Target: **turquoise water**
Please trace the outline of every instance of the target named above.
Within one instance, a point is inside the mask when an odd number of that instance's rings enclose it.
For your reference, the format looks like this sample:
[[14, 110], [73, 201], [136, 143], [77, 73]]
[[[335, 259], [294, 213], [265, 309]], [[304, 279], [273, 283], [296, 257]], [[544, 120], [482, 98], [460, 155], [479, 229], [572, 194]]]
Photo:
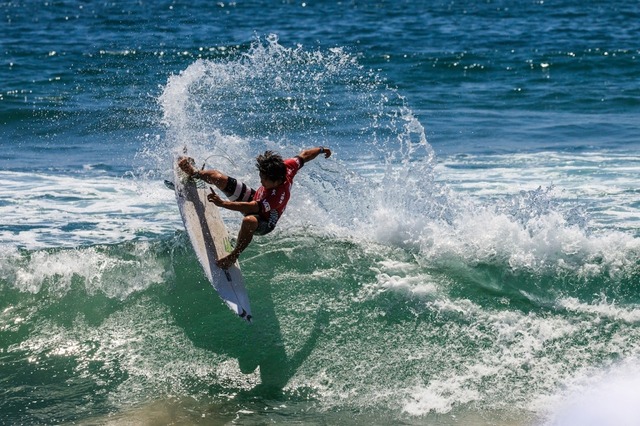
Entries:
[[[108, 3], [19, 1], [0, 3], [0, 237], [0, 424], [260, 424], [272, 422], [314, 424], [558, 425], [637, 423], [640, 340], [639, 111], [639, 8], [636, 2], [335, 2], [200, 2]], [[255, 321], [249, 326], [228, 311], [206, 280], [186, 237], [173, 195], [161, 182], [171, 176], [171, 160], [185, 145], [198, 161], [250, 182], [257, 182], [252, 158], [269, 148], [288, 156], [313, 145], [331, 146], [335, 156], [308, 164], [297, 177], [288, 210], [274, 233], [255, 240], [241, 259]], [[222, 212], [232, 235], [238, 231], [239, 216]]]

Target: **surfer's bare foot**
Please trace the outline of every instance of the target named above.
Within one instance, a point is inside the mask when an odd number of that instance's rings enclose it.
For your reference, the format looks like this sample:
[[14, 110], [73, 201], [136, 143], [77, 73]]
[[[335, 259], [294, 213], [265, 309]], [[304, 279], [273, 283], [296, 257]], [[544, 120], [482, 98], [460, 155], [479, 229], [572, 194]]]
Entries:
[[238, 256], [232, 253], [227, 256], [218, 260], [217, 261], [216, 263], [219, 268], [224, 269], [229, 269], [237, 260]]
[[193, 166], [193, 159], [189, 157], [180, 157], [178, 161], [178, 166], [186, 173], [191, 177], [191, 176], [197, 172], [197, 171]]

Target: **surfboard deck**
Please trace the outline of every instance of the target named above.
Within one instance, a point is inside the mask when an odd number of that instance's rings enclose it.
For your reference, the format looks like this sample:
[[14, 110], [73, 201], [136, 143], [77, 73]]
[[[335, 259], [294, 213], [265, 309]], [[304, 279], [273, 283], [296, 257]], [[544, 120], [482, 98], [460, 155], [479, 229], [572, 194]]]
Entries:
[[228, 232], [222, 220], [218, 207], [206, 199], [211, 188], [202, 181], [199, 186], [197, 181], [188, 177], [178, 166], [176, 158], [174, 165], [174, 188], [177, 202], [183, 222], [191, 243], [199, 261], [209, 281], [220, 296], [230, 309], [247, 322], [251, 322], [252, 318], [248, 295], [245, 287], [244, 280], [237, 261], [234, 265], [227, 270], [223, 270], [216, 265], [216, 261], [219, 257], [223, 257], [232, 251]]

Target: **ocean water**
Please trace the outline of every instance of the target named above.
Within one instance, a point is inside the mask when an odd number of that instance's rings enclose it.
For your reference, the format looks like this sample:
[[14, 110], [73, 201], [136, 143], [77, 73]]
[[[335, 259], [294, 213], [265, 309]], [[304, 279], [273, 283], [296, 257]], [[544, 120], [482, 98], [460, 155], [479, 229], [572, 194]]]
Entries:
[[[640, 8], [637, 1], [361, 1], [109, 2], [16, 0], [0, 4], [0, 424], [229, 424], [628, 425], [640, 423], [640, 108]], [[332, 147], [334, 156], [307, 164], [296, 178], [290, 205], [274, 233], [256, 239], [240, 259], [255, 317], [251, 326], [234, 316], [212, 290], [191, 249], [172, 194], [161, 182], [170, 177], [173, 158], [185, 148], [201, 163], [257, 185], [253, 157], [268, 148], [289, 156], [317, 144]], [[238, 231], [239, 215], [225, 211], [223, 216], [232, 235]]]

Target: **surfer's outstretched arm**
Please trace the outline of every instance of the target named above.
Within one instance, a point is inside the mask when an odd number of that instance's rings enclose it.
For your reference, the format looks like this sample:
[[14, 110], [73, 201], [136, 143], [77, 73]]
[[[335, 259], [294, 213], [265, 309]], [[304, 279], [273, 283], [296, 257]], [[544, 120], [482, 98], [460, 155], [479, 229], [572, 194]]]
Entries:
[[324, 147], [317, 147], [315, 148], [311, 148], [304, 150], [298, 155], [305, 163], [314, 159], [320, 154], [324, 154], [324, 158], [329, 158], [332, 153], [331, 149]]

